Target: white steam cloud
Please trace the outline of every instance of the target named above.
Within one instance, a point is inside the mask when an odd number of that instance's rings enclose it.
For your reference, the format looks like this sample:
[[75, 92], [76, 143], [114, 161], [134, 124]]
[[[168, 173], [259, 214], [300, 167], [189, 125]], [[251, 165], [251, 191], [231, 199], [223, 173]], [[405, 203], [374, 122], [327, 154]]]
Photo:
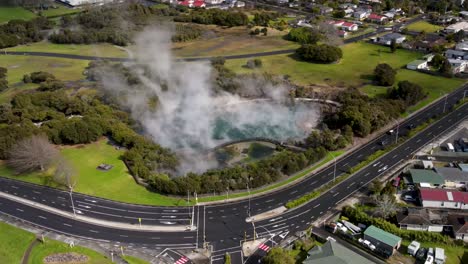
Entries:
[[318, 109], [309, 105], [298, 104], [292, 109], [284, 104], [289, 100], [288, 87], [265, 84], [265, 80], [252, 79], [243, 81], [243, 88], [250, 93], [258, 93], [260, 87], [264, 99], [258, 99], [247, 102], [245, 98], [225, 92], [214, 93], [212, 81], [213, 73], [210, 63], [206, 61], [184, 62], [175, 60], [171, 52], [171, 32], [162, 30], [147, 30], [136, 38], [135, 64], [127, 65], [138, 78], [142, 85], [129, 87], [122, 78], [115, 74], [107, 72], [102, 77], [104, 88], [120, 100], [131, 112], [132, 116], [142, 124], [146, 134], [150, 135], [157, 143], [174, 150], [180, 154], [182, 160], [179, 173], [191, 171], [199, 172], [217, 166], [214, 161], [206, 161], [197, 154], [202, 149], [207, 149], [240, 136], [249, 137], [272, 137], [276, 139], [286, 139], [291, 136], [305, 136], [315, 124], [319, 116]]

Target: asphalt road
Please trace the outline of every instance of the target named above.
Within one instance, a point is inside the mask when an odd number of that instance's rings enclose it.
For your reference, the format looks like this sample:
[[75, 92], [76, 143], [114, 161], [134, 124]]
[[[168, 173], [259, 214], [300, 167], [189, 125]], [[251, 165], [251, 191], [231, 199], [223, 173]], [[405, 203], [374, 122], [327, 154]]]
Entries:
[[[244, 221], [248, 214], [249, 201], [245, 200], [232, 203], [206, 206], [196, 206], [193, 214], [194, 224], [198, 226], [197, 231], [167, 233], [120, 230], [92, 225], [52, 214], [15, 202], [0, 198], [0, 211], [7, 214], [60, 233], [108, 241], [116, 241], [124, 243], [132, 243], [159, 248], [172, 247], [201, 247], [205, 239], [214, 249], [214, 255], [220, 255], [226, 252], [238, 252], [245, 233], [248, 240], [253, 236], [253, 225]], [[465, 105], [435, 123], [427, 129], [404, 143], [364, 169], [341, 183], [330, 191], [300, 208], [285, 213], [277, 217], [255, 223], [257, 233], [261, 238], [287, 231], [293, 232], [307, 228], [313, 220], [321, 216], [352, 193], [362, 188], [369, 182], [383, 173], [383, 168], [391, 168], [414, 154], [417, 149], [425, 145], [436, 137], [468, 116], [468, 105]], [[188, 208], [158, 207], [143, 206], [119, 203], [82, 195], [74, 194], [75, 204], [83, 204], [90, 207], [82, 211], [84, 215], [106, 219], [108, 213], [126, 216], [135, 224], [135, 219], [144, 215], [150, 215], [159, 221], [160, 217], [167, 215], [175, 216], [182, 221], [189, 218]], [[319, 187], [333, 179], [333, 164], [306, 178], [301, 182], [269, 194], [252, 198], [250, 202], [252, 214], [260, 213], [277, 207], [310, 191]], [[70, 210], [66, 203], [68, 193], [50, 188], [1, 179], [0, 190], [55, 207]], [[416, 126], [435, 116], [441, 114], [444, 110], [449, 111], [452, 105], [462, 98], [465, 87], [462, 87], [448, 96], [413, 116], [399, 125], [400, 135], [408, 133], [407, 125], [412, 124]], [[383, 140], [391, 141], [395, 139], [394, 135], [384, 134], [341, 159], [337, 163], [337, 177], [382, 147], [379, 142]]]

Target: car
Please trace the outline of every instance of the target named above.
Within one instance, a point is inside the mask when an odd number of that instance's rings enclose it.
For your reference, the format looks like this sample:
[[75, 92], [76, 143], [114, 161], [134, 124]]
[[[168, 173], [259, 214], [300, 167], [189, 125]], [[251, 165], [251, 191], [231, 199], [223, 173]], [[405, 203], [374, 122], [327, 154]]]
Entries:
[[433, 264], [434, 258], [433, 256], [428, 255], [424, 263], [425, 264]]
[[434, 257], [434, 249], [432, 248], [428, 248], [427, 256], [431, 256]]
[[388, 131], [387, 134], [392, 135], [395, 131], [392, 129]]
[[427, 159], [430, 160], [436, 160], [436, 158], [432, 156], [428, 156]]
[[410, 195], [405, 195], [403, 198], [404, 201], [416, 201], [416, 199]]
[[416, 126], [413, 124], [409, 124], [408, 126], [407, 124], [407, 129], [411, 130], [412, 129]]
[[370, 249], [373, 250], [377, 249], [376, 248], [370, 241], [366, 240], [364, 240], [363, 242], [363, 246], [364, 245]]
[[416, 259], [420, 260], [424, 260], [426, 259], [427, 249], [425, 248], [421, 248], [417, 251], [416, 255]]
[[384, 146], [388, 144], [388, 141], [387, 140], [383, 140], [379, 142], [379, 145]]
[[385, 165], [385, 166], [379, 169], [378, 172], [382, 172], [388, 169], [388, 165]]
[[348, 231], [347, 227], [344, 226], [341, 222], [337, 222], [337, 224], [336, 224], [339, 230], [343, 232], [344, 233], [346, 233]]

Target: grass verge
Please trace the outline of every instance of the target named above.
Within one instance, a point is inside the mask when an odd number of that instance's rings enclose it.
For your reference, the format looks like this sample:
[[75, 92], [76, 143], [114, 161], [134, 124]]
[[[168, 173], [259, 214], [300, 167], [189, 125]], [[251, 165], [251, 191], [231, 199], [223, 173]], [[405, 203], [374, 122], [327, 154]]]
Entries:
[[102, 43], [103, 44], [92, 44], [88, 45], [80, 44], [56, 44], [46, 41], [32, 43], [24, 45], [21, 45], [5, 49], [6, 51], [29, 52], [47, 52], [65, 54], [77, 54], [85, 56], [112, 57], [117, 57], [122, 58], [129, 57], [126, 51], [115, 46], [114, 45]]
[[148, 264], [150, 263], [146, 261], [135, 257], [126, 255], [127, 256], [122, 256], [122, 258], [130, 264]]
[[22, 258], [24, 253], [28, 247], [31, 242], [35, 239], [35, 235], [23, 230], [12, 226], [2, 222], [0, 222], [0, 263], [21, 263]]
[[422, 20], [408, 25], [406, 28], [410, 31], [414, 31], [421, 32], [423, 31], [427, 33], [433, 33], [438, 31], [442, 29], [443, 27], [435, 25], [432, 24], [424, 20]]
[[97, 252], [90, 249], [78, 246], [71, 248], [67, 244], [57, 241], [46, 238], [45, 242], [37, 244], [32, 250], [29, 257], [28, 264], [46, 264], [44, 258], [48, 256], [53, 254], [68, 253], [75, 253], [85, 255], [89, 258], [86, 264], [109, 264], [113, 262], [105, 256]]
[[29, 20], [37, 16], [33, 13], [21, 7], [2, 7], [4, 6], [0, 7], [0, 24], [6, 23], [11, 20], [14, 19], [18, 19]]

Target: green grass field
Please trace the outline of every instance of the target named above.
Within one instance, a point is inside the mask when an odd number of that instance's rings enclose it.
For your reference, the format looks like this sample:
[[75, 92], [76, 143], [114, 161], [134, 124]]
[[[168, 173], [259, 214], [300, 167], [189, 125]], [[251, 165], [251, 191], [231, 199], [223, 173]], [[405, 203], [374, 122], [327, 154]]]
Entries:
[[67, 244], [57, 241], [46, 238], [45, 243], [40, 243], [35, 246], [31, 252], [29, 257], [28, 264], [47, 264], [42, 260], [46, 257], [53, 254], [66, 253], [75, 253], [84, 255], [88, 256], [89, 260], [85, 264], [109, 264], [113, 262], [105, 256], [97, 252], [90, 249], [78, 246], [71, 248]]
[[[343, 56], [342, 60], [335, 64], [319, 64], [306, 62], [298, 60], [292, 55], [277, 55], [273, 56], [259, 57], [263, 63], [263, 67], [257, 71], [266, 71], [275, 75], [289, 75], [291, 80], [300, 85], [309, 85], [318, 84], [359, 86], [370, 82], [375, 66], [380, 63], [387, 63], [396, 68], [400, 68], [404, 66], [408, 63], [420, 57], [420, 53], [403, 50], [399, 50], [395, 53], [390, 53], [389, 48], [371, 44], [360, 42], [342, 46], [343, 52]], [[246, 64], [247, 59], [226, 60], [226, 66], [238, 73], [248, 73], [253, 71], [242, 66]]]
[[20, 263], [24, 253], [28, 247], [31, 242], [35, 239], [35, 235], [23, 230], [2, 222], [0, 222], [0, 263]]
[[33, 13], [21, 7], [0, 7], [0, 24], [6, 23], [10, 20], [15, 19], [19, 19], [28, 20], [33, 18], [37, 16]]
[[415, 31], [419, 32], [423, 31], [427, 33], [431, 33], [436, 32], [444, 27], [434, 25], [426, 21], [419, 21], [408, 25], [406, 28], [410, 31]]
[[66, 44], [56, 44], [45, 41], [34, 43], [14, 47], [5, 49], [5, 50], [9, 51], [32, 52], [46, 52], [66, 54], [74, 54], [88, 56], [111, 57], [128, 57], [127, 52], [114, 46], [110, 44], [94, 44], [88, 45]]
[[132, 256], [128, 256], [129, 255], [121, 257], [130, 264], [148, 264], [150, 263], [146, 261]]

